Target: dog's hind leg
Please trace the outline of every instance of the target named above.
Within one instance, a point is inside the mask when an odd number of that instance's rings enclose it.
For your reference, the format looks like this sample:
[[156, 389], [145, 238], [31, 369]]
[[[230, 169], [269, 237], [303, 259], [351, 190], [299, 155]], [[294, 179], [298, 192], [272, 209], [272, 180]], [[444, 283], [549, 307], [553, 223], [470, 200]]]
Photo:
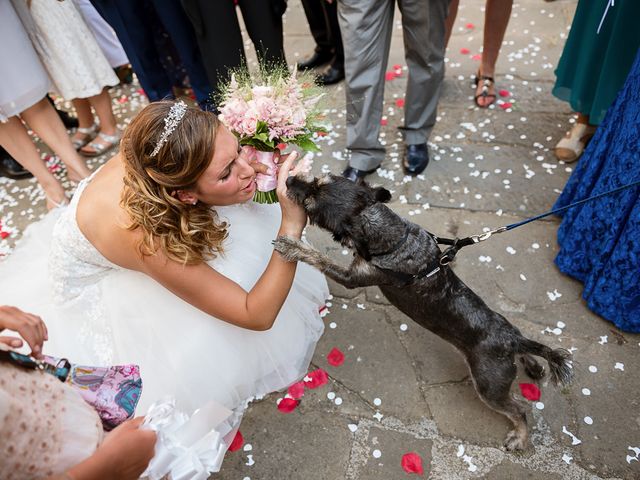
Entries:
[[543, 378], [545, 374], [545, 370], [544, 366], [539, 363], [532, 355], [528, 354], [523, 354], [520, 359], [528, 376], [533, 379], [538, 380]]
[[486, 354], [469, 361], [476, 391], [483, 401], [492, 409], [504, 415], [512, 422], [514, 429], [509, 432], [503, 446], [508, 450], [524, 450], [528, 442], [528, 431], [525, 408], [512, 398], [510, 391], [511, 386], [516, 376], [517, 370], [514, 360], [514, 356], [498, 358], [492, 355]]

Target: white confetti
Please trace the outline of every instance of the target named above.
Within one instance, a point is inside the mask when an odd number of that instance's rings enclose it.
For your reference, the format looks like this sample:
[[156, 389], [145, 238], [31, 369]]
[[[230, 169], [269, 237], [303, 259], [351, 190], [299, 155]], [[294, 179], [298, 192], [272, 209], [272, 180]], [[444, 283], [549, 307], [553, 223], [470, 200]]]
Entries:
[[583, 388], [581, 391], [583, 395], [588, 396], [592, 395], [591, 394], [591, 393], [590, 389], [586, 388]]
[[553, 330], [552, 328], [552, 333], [555, 335], [560, 335], [562, 333], [562, 329], [558, 328], [554, 328]]
[[596, 366], [592, 365], [591, 364], [588, 368], [591, 373], [596, 373], [598, 370]]
[[243, 451], [248, 452], [248, 451], [252, 451], [252, 445], [250, 444], [246, 444], [243, 449]]
[[589, 416], [585, 416], [583, 420], [584, 420], [585, 424], [590, 425], [594, 424], [593, 423], [593, 419]]
[[336, 393], [331, 391], [327, 393], [327, 397], [328, 399], [333, 401], [336, 397]]
[[543, 410], [544, 408], [545, 407], [543, 402], [537, 402], [536, 401], [535, 406], [538, 410]]
[[343, 399], [340, 397], [336, 397], [334, 402], [335, 404], [335, 405], [339, 406], [343, 403]]
[[635, 456], [629, 455], [627, 455], [626, 460], [629, 465], [632, 461], [636, 461], [640, 462], [640, 447], [636, 447], [628, 446], [628, 450], [630, 450], [635, 453]]
[[556, 325], [557, 325], [558, 328], [564, 329], [566, 326], [566, 324], [564, 322], [560, 321], [558, 321]]
[[602, 345], [608, 342], [608, 336], [606, 335], [602, 336], [600, 336], [600, 340], [597, 342]]
[[353, 434], [358, 428], [359, 427], [355, 424], [348, 424], [348, 428]]
[[572, 440], [572, 445], [578, 445], [582, 443], [574, 434], [567, 430], [566, 426], [563, 426], [562, 429], [562, 433], [563, 433], [569, 436]]
[[404, 332], [405, 331], [407, 331], [408, 327], [405, 323], [401, 324], [399, 328], [400, 328], [400, 330]]
[[380, 450], [376, 449], [372, 452], [373, 457], [376, 458], [376, 459], [381, 457], [382, 453]]
[[244, 464], [247, 466], [251, 466], [255, 464], [255, 461], [253, 459], [253, 455], [247, 455], [247, 462]]
[[533, 249], [539, 249], [540, 247], [541, 246], [537, 243], [534, 243], [531, 245]]
[[519, 276], [522, 281], [526, 281], [527, 279], [525, 275], [521, 273], [520, 272]]
[[565, 453], [564, 453], [562, 457], [562, 461], [563, 461], [567, 464], [571, 464], [573, 457]]
[[554, 301], [562, 296], [563, 295], [556, 290], [555, 288], [553, 292], [546, 291], [548, 298], [552, 301]]
[[334, 322], [331, 322], [329, 325], [329, 326], [331, 329], [335, 329], [337, 326], [338, 325]]
[[616, 362], [614, 369], [618, 369], [619, 370], [624, 371], [624, 364], [619, 362]]
[[456, 453], [457, 457], [461, 457], [464, 453], [465, 452], [465, 448], [464, 445], [459, 445]]
[[377, 411], [376, 411], [376, 413], [372, 416], [375, 418], [380, 422], [384, 415]]
[[364, 310], [365, 309], [365, 305], [363, 304], [357, 304], [357, 308], [360, 309]]
[[513, 247], [509, 246], [506, 249], [506, 251], [510, 254], [514, 255], [516, 252], [516, 251]]
[[373, 403], [376, 406], [380, 406], [382, 402], [380, 398], [374, 398]]

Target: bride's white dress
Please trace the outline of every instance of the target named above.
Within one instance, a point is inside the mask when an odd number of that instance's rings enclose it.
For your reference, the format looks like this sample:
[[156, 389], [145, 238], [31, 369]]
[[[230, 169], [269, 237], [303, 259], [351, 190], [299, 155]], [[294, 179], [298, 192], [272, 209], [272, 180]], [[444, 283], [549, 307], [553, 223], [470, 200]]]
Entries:
[[[68, 207], [57, 209], [25, 231], [24, 237], [11, 256], [0, 264], [0, 304], [9, 304], [42, 316], [49, 329], [49, 340], [45, 345], [45, 353], [66, 358], [75, 363], [90, 365], [138, 364], [141, 369], [143, 392], [136, 414], [144, 414], [152, 403], [169, 396], [175, 399], [177, 409], [189, 414], [200, 408], [197, 432], [190, 432], [190, 445], [207, 434], [199, 450], [212, 448], [217, 452], [205, 461], [207, 470], [218, 470], [227, 446], [232, 439], [247, 403], [253, 399], [283, 388], [304, 377], [316, 343], [324, 329], [319, 310], [328, 295], [327, 282], [320, 273], [304, 264], [299, 264], [291, 291], [272, 328], [263, 332], [246, 330], [209, 316], [176, 296], [146, 275], [116, 266], [99, 253], [80, 231], [75, 218], [77, 202], [88, 181], [83, 181]], [[216, 209], [230, 224], [224, 255], [210, 262], [213, 268], [249, 290], [266, 268], [280, 221], [280, 206], [249, 203]]]

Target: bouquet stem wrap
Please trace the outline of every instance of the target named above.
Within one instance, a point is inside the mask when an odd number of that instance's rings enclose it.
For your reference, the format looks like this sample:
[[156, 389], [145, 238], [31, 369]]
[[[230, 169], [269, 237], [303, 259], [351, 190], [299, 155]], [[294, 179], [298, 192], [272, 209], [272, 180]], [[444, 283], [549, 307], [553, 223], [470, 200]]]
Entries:
[[278, 202], [276, 190], [277, 184], [277, 168], [275, 160], [275, 151], [261, 151], [257, 150], [256, 152], [257, 161], [261, 164], [265, 165], [270, 172], [266, 174], [257, 173], [256, 180], [257, 187], [254, 196], [254, 200], [258, 203], [267, 203], [269, 204]]

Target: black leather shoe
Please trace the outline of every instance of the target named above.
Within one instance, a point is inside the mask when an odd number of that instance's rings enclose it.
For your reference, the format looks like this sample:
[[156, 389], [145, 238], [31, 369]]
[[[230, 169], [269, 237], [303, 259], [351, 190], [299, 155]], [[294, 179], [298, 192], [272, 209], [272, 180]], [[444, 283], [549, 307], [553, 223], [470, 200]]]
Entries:
[[426, 168], [429, 162], [429, 154], [427, 144], [423, 143], [424, 144], [406, 145], [403, 161], [403, 169], [406, 174], [414, 176], [423, 172]]
[[0, 151], [0, 175], [17, 180], [22, 179], [33, 177], [31, 173], [25, 169], [5, 151], [2, 148]]
[[334, 65], [330, 65], [317, 79], [316, 82], [320, 85], [330, 85], [335, 84], [341, 81], [345, 78], [345, 74], [344, 69], [338, 68]]
[[328, 63], [332, 60], [334, 56], [330, 51], [326, 50], [322, 50], [318, 51], [316, 50], [310, 58], [298, 63], [297, 66], [298, 70], [302, 71], [312, 69], [324, 65]]
[[365, 177], [373, 172], [377, 169], [367, 170], [362, 170], [349, 166], [342, 172], [342, 176], [355, 183], [359, 183], [363, 182]]

